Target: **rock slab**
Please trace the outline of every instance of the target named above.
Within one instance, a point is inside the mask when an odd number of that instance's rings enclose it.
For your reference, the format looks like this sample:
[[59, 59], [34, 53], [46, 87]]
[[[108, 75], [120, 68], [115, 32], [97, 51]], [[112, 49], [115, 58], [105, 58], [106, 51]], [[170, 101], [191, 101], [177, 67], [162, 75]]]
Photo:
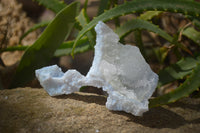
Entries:
[[0, 133], [17, 132], [24, 133], [22, 132], [47, 133], [69, 133], [67, 132], [78, 133], [82, 132], [85, 133], [108, 133], [112, 132], [119, 133], [141, 133], [139, 132], [147, 133], [151, 132], [152, 133], [200, 133], [200, 98], [198, 99], [185, 98], [175, 103], [169, 105], [151, 109], [148, 112], [144, 113], [143, 117], [137, 117], [130, 114], [124, 112], [120, 112], [110, 111], [105, 107], [106, 97], [102, 95], [98, 95], [96, 94], [79, 92], [68, 95], [64, 95], [56, 97], [50, 97], [43, 89], [21, 88], [9, 90], [0, 90]]

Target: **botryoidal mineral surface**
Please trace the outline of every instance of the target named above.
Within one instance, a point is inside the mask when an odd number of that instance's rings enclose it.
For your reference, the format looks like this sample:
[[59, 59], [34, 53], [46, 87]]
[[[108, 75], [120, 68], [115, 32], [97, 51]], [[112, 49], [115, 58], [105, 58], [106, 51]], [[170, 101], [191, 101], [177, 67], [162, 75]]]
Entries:
[[108, 93], [106, 107], [110, 110], [120, 111], [124, 111], [132, 114], [136, 116], [141, 116], [144, 112], [148, 111], [149, 99], [155, 90], [158, 80], [158, 75], [152, 71], [150, 67], [146, 62], [139, 50], [136, 46], [124, 45], [120, 43], [118, 35], [113, 32], [107, 25], [102, 22], [100, 22], [96, 25], [95, 29], [97, 36], [95, 48], [95, 54], [92, 66], [86, 76], [81, 75], [78, 71], [74, 70], [68, 70], [67, 72], [63, 73], [60, 68], [56, 65], [46, 67], [36, 70], [36, 76], [40, 82], [40, 83], [48, 93], [51, 96], [55, 96], [64, 94], [68, 94], [79, 91], [82, 86], [92, 86], [96, 87], [101, 88]]

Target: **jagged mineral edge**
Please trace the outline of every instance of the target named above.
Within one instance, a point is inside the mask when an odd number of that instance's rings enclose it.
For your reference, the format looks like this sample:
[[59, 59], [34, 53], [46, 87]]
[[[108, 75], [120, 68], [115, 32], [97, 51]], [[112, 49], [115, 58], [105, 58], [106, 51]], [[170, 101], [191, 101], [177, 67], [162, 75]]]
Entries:
[[51, 96], [61, 95], [64, 94], [68, 94], [79, 91], [81, 86], [94, 86], [99, 88], [102, 87], [104, 91], [107, 91], [108, 95], [106, 106], [109, 110], [124, 111], [130, 113], [137, 116], [141, 116], [144, 112], [148, 111], [148, 100], [151, 96], [155, 89], [157, 85], [158, 79], [158, 75], [153, 72], [150, 67], [146, 62], [142, 55], [137, 47], [129, 45], [123, 45], [119, 43], [119, 39], [118, 35], [113, 32], [109, 27], [102, 22], [100, 22], [96, 25], [95, 29], [97, 36], [95, 48], [95, 54], [92, 66], [86, 76], [81, 75], [78, 71], [74, 70], [69, 70], [65, 73], [62, 72], [60, 68], [56, 65], [46, 67], [36, 70], [36, 76], [40, 82], [40, 83], [48, 93]]

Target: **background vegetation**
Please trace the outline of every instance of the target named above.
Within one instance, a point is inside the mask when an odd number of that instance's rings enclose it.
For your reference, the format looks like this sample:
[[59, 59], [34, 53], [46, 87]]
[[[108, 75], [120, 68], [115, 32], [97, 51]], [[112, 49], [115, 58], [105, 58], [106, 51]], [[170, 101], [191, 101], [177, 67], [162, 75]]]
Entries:
[[[115, 24], [115, 32], [119, 35], [121, 43], [126, 43], [126, 37], [132, 35], [134, 38], [134, 42], [140, 49], [146, 60], [151, 64], [156, 64], [155, 69], [159, 76], [159, 81], [158, 88], [161, 88], [167, 85], [175, 83], [178, 87], [168, 93], [150, 100], [150, 107], [153, 107], [173, 102], [183, 97], [190, 96], [196, 97], [200, 96], [199, 86], [200, 88], [200, 30], [200, 3], [194, 0], [133, 0], [129, 1], [107, 0], [100, 0], [97, 16], [91, 19], [88, 17], [87, 10], [87, 6], [88, 0], [85, 0], [84, 6], [80, 8], [80, 3], [77, 1], [68, 5], [62, 1], [56, 0], [35, 0], [40, 4], [56, 13], [56, 17], [51, 22], [42, 22], [37, 24], [25, 33], [21, 38], [18, 46], [8, 47], [1, 47], [0, 52], [20, 50], [25, 51], [25, 52], [18, 66], [14, 77], [10, 86], [11, 89], [23, 85], [34, 78], [34, 71], [37, 69], [47, 65], [50, 60], [54, 57], [58, 57], [66, 55], [70, 55], [74, 56], [75, 54], [85, 52], [94, 48], [95, 42], [95, 33], [93, 28], [99, 22], [97, 21], [111, 22]], [[21, 46], [21, 40], [33, 31], [42, 27], [46, 27], [44, 31], [34, 44], [30, 46]], [[168, 23], [168, 27], [172, 27], [172, 30], [169, 29], [162, 25], [162, 18], [168, 15], [177, 21], [184, 22], [182, 25], [173, 25], [173, 23]], [[147, 33], [153, 36], [154, 41], [148, 44], [143, 41], [142, 36]], [[130, 21], [123, 21], [122, 17], [128, 15], [132, 15]], [[70, 34], [76, 33], [77, 31], [78, 33], [75, 38], [69, 40], [68, 38]]]

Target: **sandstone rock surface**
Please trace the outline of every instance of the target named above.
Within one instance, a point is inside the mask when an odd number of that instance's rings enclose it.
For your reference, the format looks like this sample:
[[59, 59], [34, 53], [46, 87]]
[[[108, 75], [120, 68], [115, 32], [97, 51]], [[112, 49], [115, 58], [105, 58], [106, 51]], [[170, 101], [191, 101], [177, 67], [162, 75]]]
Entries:
[[69, 133], [67, 132], [78, 133], [82, 132], [85, 133], [93, 133], [97, 132], [102, 133], [112, 133], [110, 132], [119, 133], [141, 133], [170, 133], [200, 133], [200, 99], [196, 99], [186, 98], [179, 101], [175, 103], [169, 105], [151, 109], [147, 112], [141, 117], [137, 117], [127, 113], [123, 112], [110, 111], [105, 107], [106, 97], [101, 95], [80, 92], [68, 95], [64, 95], [56, 97], [50, 97], [43, 89], [21, 88], [16, 89], [8, 90], [0, 90], [0, 133], [17, 132], [24, 133], [22, 132], [45, 133]]

